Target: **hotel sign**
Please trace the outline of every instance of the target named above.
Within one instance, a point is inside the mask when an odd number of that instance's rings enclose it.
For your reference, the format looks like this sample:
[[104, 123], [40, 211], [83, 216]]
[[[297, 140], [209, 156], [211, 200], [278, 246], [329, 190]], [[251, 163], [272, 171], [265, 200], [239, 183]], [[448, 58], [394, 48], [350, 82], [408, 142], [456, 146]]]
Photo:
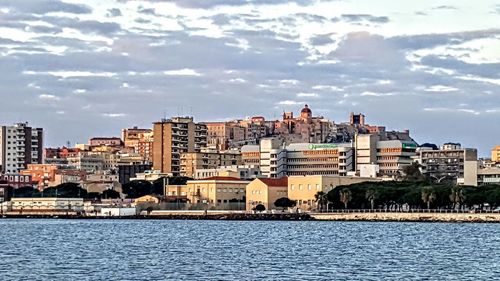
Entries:
[[410, 143], [403, 143], [402, 146], [402, 148], [417, 148], [416, 144]]
[[335, 144], [309, 144], [309, 149], [313, 150], [322, 149], [334, 149], [339, 147]]

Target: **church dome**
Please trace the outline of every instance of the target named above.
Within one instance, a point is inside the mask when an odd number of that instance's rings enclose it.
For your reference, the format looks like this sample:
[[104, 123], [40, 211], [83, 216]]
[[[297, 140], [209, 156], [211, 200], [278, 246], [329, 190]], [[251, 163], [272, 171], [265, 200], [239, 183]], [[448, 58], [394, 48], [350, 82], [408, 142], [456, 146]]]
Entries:
[[301, 116], [304, 117], [310, 117], [312, 116], [312, 112], [310, 108], [309, 108], [307, 104], [306, 104], [304, 108], [301, 111]]

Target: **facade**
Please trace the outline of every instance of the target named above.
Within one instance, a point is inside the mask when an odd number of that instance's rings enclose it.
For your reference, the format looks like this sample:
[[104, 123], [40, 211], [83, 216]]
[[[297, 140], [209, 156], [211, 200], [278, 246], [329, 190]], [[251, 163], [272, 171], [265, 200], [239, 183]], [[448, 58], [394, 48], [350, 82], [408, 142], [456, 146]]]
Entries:
[[2, 181], [9, 186], [13, 187], [14, 188], [19, 188], [27, 186], [34, 186], [35, 183], [32, 180], [31, 175], [11, 174], [0, 174], [0, 181]]
[[48, 187], [51, 182], [55, 181], [55, 177], [56, 173], [59, 169], [57, 165], [43, 164], [28, 164], [27, 169], [20, 172], [21, 175], [27, 175], [31, 176], [33, 182], [37, 184], [38, 188]]
[[256, 179], [247, 185], [246, 190], [246, 210], [249, 211], [253, 209], [258, 205], [261, 204], [265, 206], [266, 210], [276, 209], [274, 202], [278, 199], [284, 197], [288, 197], [288, 177], [284, 177], [279, 179], [270, 179], [268, 178]]
[[123, 184], [129, 183], [131, 178], [135, 178], [139, 173], [143, 173], [147, 171], [151, 170], [152, 166], [151, 164], [137, 164], [133, 163], [135, 164], [123, 165], [118, 165], [118, 172], [119, 180], [120, 184], [125, 185]]
[[478, 170], [477, 175], [477, 184], [479, 185], [496, 184], [500, 185], [500, 167], [491, 167], [489, 168], [482, 168]]
[[229, 150], [224, 152], [212, 152], [208, 151], [196, 152], [181, 153], [181, 157], [180, 164], [181, 167], [180, 174], [182, 176], [194, 178], [198, 170], [203, 169], [216, 169], [222, 166], [229, 166], [240, 165], [242, 164], [241, 155], [238, 151], [231, 151]]
[[84, 204], [82, 198], [54, 198], [43, 197], [39, 198], [12, 198], [12, 211], [17, 212], [69, 212], [79, 212], [84, 210]]
[[123, 145], [121, 144], [123, 144], [121, 139], [117, 137], [94, 137], [89, 140], [89, 146], [92, 147], [105, 146], [109, 146], [118, 147]]
[[351, 144], [325, 144], [303, 143], [295, 143], [288, 145], [284, 145], [282, 140], [277, 138], [266, 138], [261, 140], [260, 146], [250, 145], [242, 147], [242, 158], [245, 165], [254, 165], [259, 167], [263, 177], [274, 178], [280, 178], [284, 176], [301, 175], [318, 175], [347, 176], [349, 172], [354, 171], [354, 150]]
[[478, 168], [477, 149], [463, 148], [459, 144], [449, 143], [441, 146], [439, 150], [433, 150], [425, 149], [419, 151], [416, 157], [416, 161], [421, 165], [422, 174], [439, 182], [447, 179], [452, 181], [457, 184], [464, 185], [469, 185], [476, 186], [477, 184]]
[[163, 178], [172, 177], [172, 174], [170, 173], [163, 173], [159, 171], [153, 170], [154, 171], [149, 170], [142, 173], [136, 173], [136, 176], [130, 178], [130, 181], [142, 180], [146, 181], [153, 182], [159, 179]]
[[205, 148], [207, 144], [207, 127], [203, 124], [194, 123], [192, 117], [178, 117], [154, 123], [153, 162], [153, 169], [166, 173], [171, 173], [175, 176], [181, 175], [181, 153], [185, 153], [200, 152], [202, 148]]
[[87, 174], [85, 171], [75, 170], [57, 170], [53, 182], [49, 182], [49, 186], [55, 186], [66, 183], [81, 183], [84, 181]]
[[131, 128], [122, 130], [122, 139], [126, 148], [132, 148], [134, 152], [138, 154], [142, 157], [144, 161], [152, 163], [153, 159], [153, 144], [154, 138], [152, 129], [143, 129], [136, 127]]
[[18, 123], [11, 126], [0, 126], [0, 172], [11, 174], [19, 173], [21, 170], [26, 169], [28, 164], [43, 164], [43, 129], [29, 127], [28, 123]]
[[77, 148], [71, 148], [63, 147], [61, 148], [48, 148], [44, 149], [44, 156], [45, 160], [50, 159], [66, 159], [69, 157], [76, 157], [79, 153], [81, 150]]
[[362, 167], [366, 167], [366, 165], [378, 165], [378, 176], [395, 177], [401, 174], [404, 167], [411, 164], [416, 153], [417, 145], [413, 140], [382, 140], [383, 138], [376, 134], [358, 134], [355, 139], [356, 157], [356, 172], [359, 174]]
[[222, 166], [212, 169], [200, 169], [196, 170], [193, 179], [203, 179], [211, 177], [234, 177], [248, 180], [262, 177], [261, 171], [257, 166], [251, 165], [235, 165], [231, 166]]
[[337, 186], [354, 184], [369, 181], [379, 181], [379, 179], [371, 178], [350, 177], [328, 176], [317, 175], [319, 176], [292, 176], [288, 177], [288, 198], [297, 201], [297, 208], [304, 210], [309, 210], [317, 208], [317, 204], [315, 201], [315, 196], [319, 191], [326, 193], [332, 190]]
[[203, 203], [214, 205], [226, 204], [232, 202], [240, 202], [244, 200], [246, 194], [245, 190], [250, 181], [242, 180], [238, 178], [226, 177], [213, 177], [208, 179], [188, 181], [186, 185], [186, 190], [187, 198], [192, 204]]
[[496, 146], [492, 149], [491, 154], [491, 159], [493, 162], [500, 163], [500, 146]]

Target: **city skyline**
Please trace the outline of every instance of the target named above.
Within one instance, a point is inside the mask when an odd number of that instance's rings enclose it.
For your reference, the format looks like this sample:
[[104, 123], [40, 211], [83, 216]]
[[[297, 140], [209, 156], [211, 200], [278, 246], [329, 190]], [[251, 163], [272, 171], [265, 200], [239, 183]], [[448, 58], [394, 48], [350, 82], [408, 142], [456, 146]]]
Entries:
[[500, 15], [500, 1], [482, 1], [480, 5], [464, 1], [423, 1], [395, 6], [396, 1], [310, 1], [306, 0], [284, 1], [257, 0], [239, 1], [220, 0], [204, 1], [0, 1], [0, 71], [1, 124], [6, 125], [22, 121], [45, 129], [47, 147], [87, 141], [91, 136], [119, 136], [121, 128], [135, 126], [152, 128], [152, 123], [165, 116], [192, 115], [198, 121], [219, 121], [262, 115], [269, 119], [279, 119], [283, 110], [297, 113], [307, 102], [315, 113], [336, 122], [347, 121], [349, 112], [364, 113], [369, 124], [386, 126], [388, 130], [409, 129], [417, 143], [429, 142], [439, 144], [450, 141], [459, 142], [465, 147], [478, 147], [481, 156], [487, 156], [500, 138], [499, 117], [500, 56], [497, 51], [500, 44], [500, 30], [496, 24]]

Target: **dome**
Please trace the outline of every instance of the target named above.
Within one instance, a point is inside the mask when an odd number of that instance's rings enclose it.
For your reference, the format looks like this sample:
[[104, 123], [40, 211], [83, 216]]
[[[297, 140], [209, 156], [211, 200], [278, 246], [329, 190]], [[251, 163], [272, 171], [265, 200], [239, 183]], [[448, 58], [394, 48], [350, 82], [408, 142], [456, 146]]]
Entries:
[[309, 108], [307, 104], [305, 106], [301, 111], [301, 113], [305, 113], [310, 114], [312, 113], [311, 109]]

